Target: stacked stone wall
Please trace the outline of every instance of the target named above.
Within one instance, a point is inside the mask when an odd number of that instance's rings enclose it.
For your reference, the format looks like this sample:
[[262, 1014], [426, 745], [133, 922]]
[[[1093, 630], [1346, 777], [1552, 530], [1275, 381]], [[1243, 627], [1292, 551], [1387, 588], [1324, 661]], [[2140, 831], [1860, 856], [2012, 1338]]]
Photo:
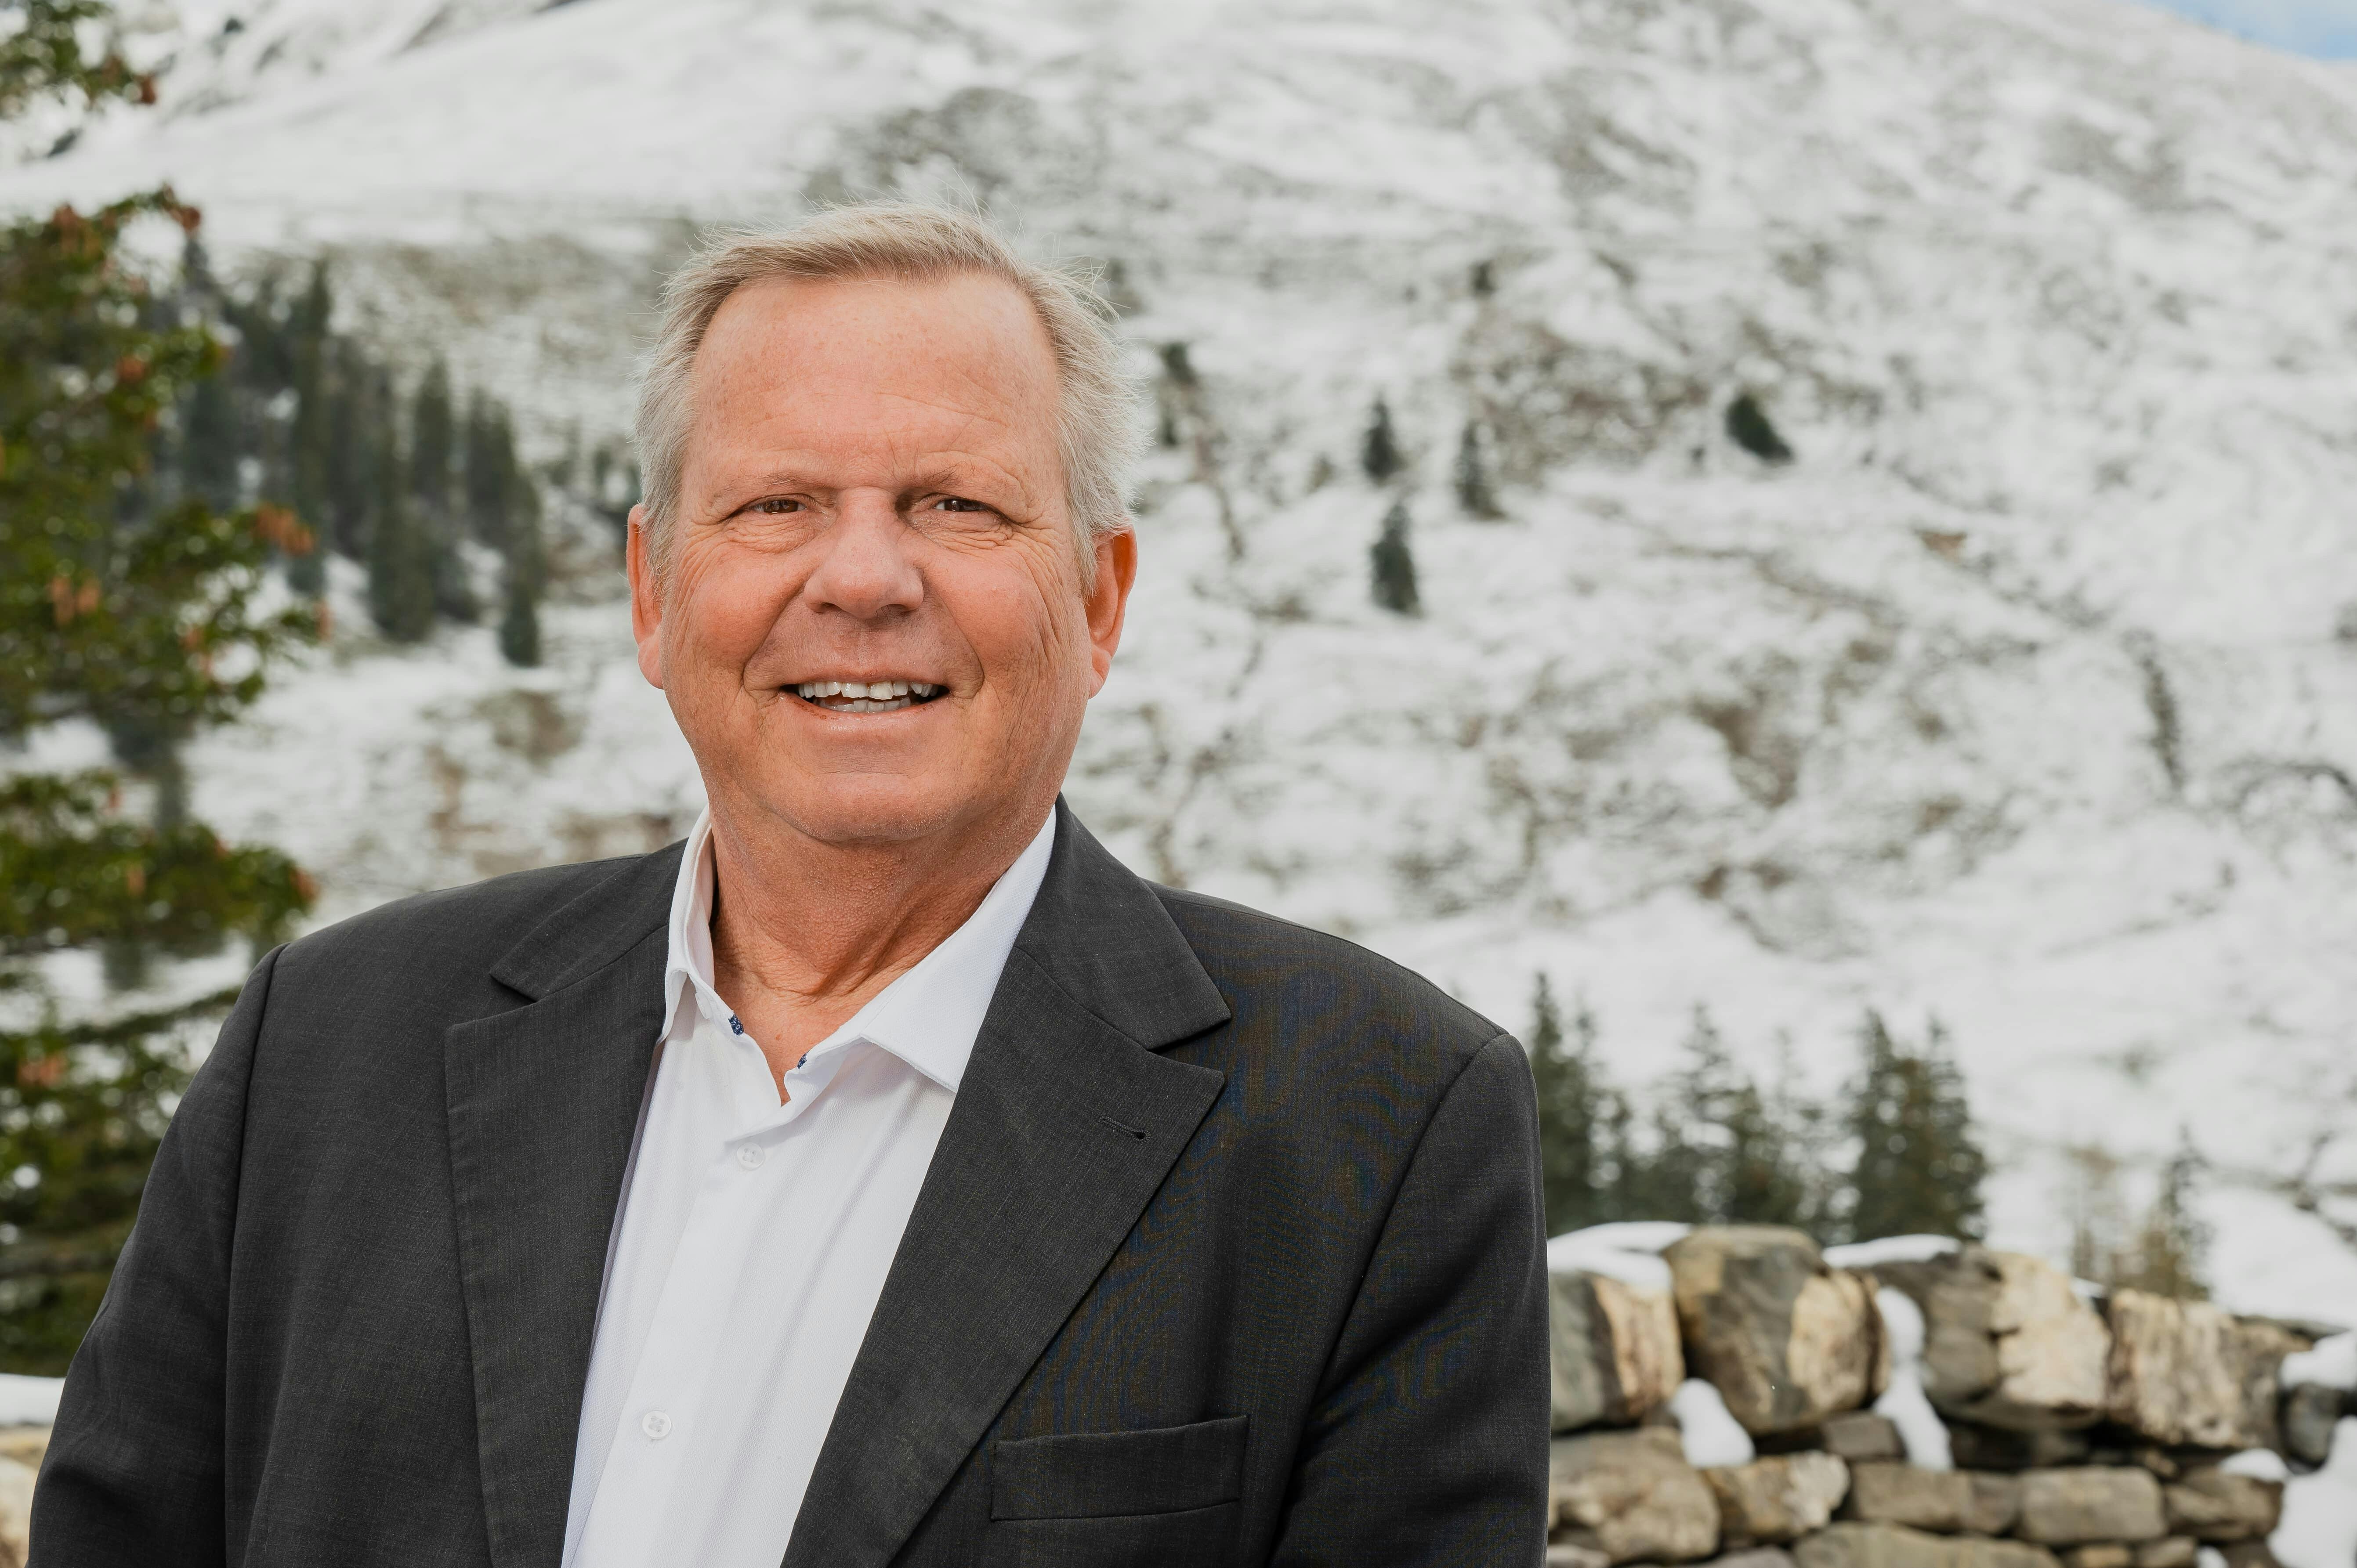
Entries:
[[[2309, 1349], [2329, 1327], [2237, 1316], [2208, 1304], [2088, 1291], [2040, 1259], [1963, 1245], [1835, 1268], [1804, 1233], [1766, 1227], [1695, 1230], [1665, 1251], [1667, 1289], [1574, 1270], [1553, 1277], [1555, 1424], [1550, 1568], [1715, 1562], [1743, 1568], [2277, 1568], [2267, 1542], [2282, 1512], [2285, 1477], [2320, 1465], [2357, 1394], [2281, 1379], [2287, 1357]], [[1721, 1404], [1741, 1438], [1705, 1406]]]

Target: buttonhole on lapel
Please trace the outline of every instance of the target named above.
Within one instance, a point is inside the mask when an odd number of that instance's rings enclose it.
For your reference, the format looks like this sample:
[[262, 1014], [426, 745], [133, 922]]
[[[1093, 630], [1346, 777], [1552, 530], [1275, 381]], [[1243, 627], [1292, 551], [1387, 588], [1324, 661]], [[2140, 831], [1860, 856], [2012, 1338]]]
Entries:
[[1129, 1126], [1108, 1116], [1101, 1119], [1104, 1125], [1134, 1140], [1144, 1141], [1147, 1133], [1143, 1130]]

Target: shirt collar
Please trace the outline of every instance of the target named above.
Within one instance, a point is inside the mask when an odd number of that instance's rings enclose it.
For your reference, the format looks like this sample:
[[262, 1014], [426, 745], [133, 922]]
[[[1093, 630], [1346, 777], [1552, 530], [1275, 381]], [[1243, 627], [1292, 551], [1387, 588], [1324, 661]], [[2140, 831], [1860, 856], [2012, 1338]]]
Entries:
[[[1052, 810], [1033, 839], [964, 923], [807, 1055], [814, 1056], [865, 1040], [895, 1055], [951, 1091], [956, 1091], [1001, 974], [1044, 879], [1054, 842], [1055, 813]], [[693, 1006], [724, 1025], [731, 1015], [714, 987], [710, 930], [716, 880], [708, 807], [698, 818], [686, 843], [673, 901], [664, 984], [666, 1039], [683, 1038], [694, 1027]]]

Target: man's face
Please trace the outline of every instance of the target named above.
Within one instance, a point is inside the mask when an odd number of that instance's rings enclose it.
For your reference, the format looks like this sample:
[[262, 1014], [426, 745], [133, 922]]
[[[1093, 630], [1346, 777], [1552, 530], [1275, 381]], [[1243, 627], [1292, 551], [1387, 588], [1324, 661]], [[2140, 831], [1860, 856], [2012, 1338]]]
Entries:
[[748, 834], [785, 830], [833, 844], [903, 843], [1036, 820], [1061, 784], [1085, 707], [1110, 671], [1135, 565], [1135, 541], [1126, 532], [1097, 542], [1095, 584], [1084, 590], [1058, 445], [1058, 377], [1049, 341], [1028, 299], [994, 277], [961, 275], [932, 281], [763, 282], [737, 290], [715, 316], [694, 366], [694, 405], [667, 575], [658, 585], [638, 513], [629, 542], [634, 628], [642, 671], [666, 693], [719, 812]]

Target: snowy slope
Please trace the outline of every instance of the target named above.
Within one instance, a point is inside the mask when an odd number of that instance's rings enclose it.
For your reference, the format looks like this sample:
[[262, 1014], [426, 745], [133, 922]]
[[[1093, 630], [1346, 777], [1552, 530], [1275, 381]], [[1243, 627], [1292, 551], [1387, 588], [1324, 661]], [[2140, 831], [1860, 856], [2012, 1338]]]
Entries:
[[[2229, 1176], [2212, 1195], [2222, 1288], [2240, 1305], [2357, 1316], [2357, 1258], [2264, 1189], [2326, 1139], [2320, 1176], [2357, 1178], [2357, 75], [2240, 46], [2116, 0], [1307, 0], [1250, 5], [600, 1], [374, 5], [207, 5], [144, 36], [172, 66], [159, 113], [111, 117], [64, 155], [0, 171], [0, 202], [24, 207], [175, 180], [231, 257], [337, 255], [350, 322], [412, 362], [436, 348], [524, 409], [544, 446], [568, 421], [619, 430], [651, 282], [699, 220], [772, 214], [869, 189], [971, 195], [1047, 252], [1120, 262], [1138, 345], [1189, 344], [1210, 461], [1160, 453], [1141, 488], [1147, 574], [1120, 668], [1091, 723], [1071, 793], [1138, 868], [1347, 932], [1423, 969], [1512, 1026], [1539, 969], [1594, 1005], [1621, 1072], [1657, 1071], [1700, 1001], [1762, 1069], [1783, 1048], [1819, 1088], [1839, 1079], [1861, 1008], [1949, 1024], [2004, 1164], [1998, 1238], [2051, 1252], [2066, 1240], [2065, 1147], [2097, 1144], [2141, 1169], [2187, 1131]], [[545, 672], [505, 672], [479, 634], [390, 656], [357, 632], [199, 757], [201, 810], [287, 844], [325, 875], [331, 911], [514, 865], [662, 842], [694, 811], [693, 764], [630, 668], [620, 607], [585, 582]], [[1406, 440], [1426, 616], [1402, 622], [1366, 602], [1366, 549], [1388, 499], [1357, 474], [1358, 432], [1380, 392]], [[1489, 430], [1506, 521], [1458, 516], [1449, 466], [1469, 417]], [[1769, 469], [1727, 443], [1719, 412], [1750, 390], [1801, 455]]]

